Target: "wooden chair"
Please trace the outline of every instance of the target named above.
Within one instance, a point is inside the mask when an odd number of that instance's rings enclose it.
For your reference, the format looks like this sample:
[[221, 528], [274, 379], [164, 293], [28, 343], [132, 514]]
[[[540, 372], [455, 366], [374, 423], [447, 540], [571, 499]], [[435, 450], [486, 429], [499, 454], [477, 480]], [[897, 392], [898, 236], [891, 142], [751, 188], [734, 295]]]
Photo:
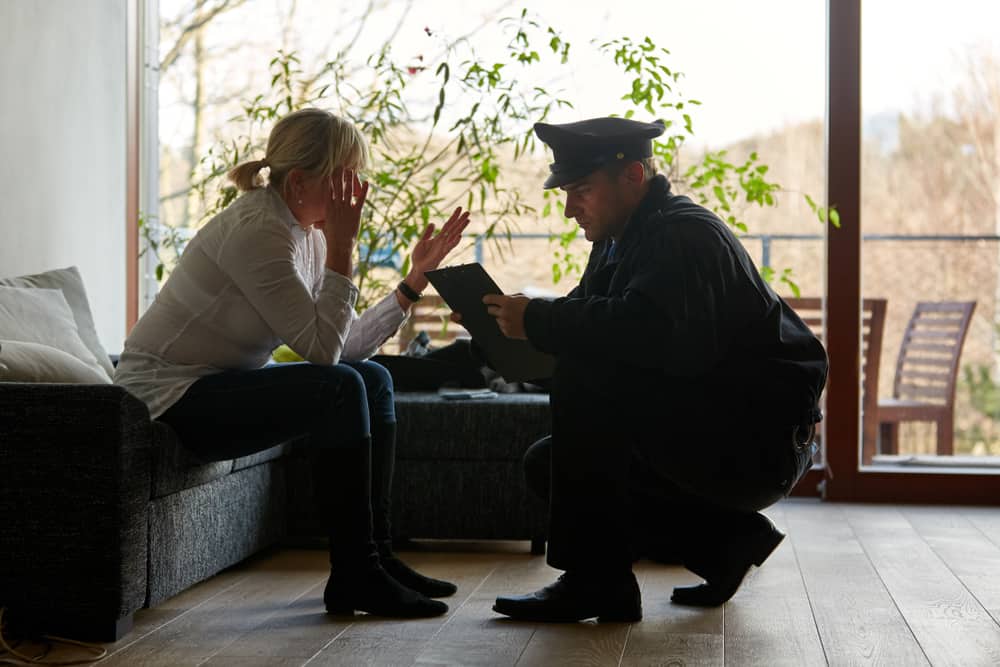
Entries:
[[[864, 463], [870, 464], [875, 453], [878, 435], [877, 413], [879, 369], [887, 301], [880, 298], [863, 299], [862, 308], [862, 456]], [[818, 297], [790, 297], [784, 299], [822, 341], [823, 338], [823, 308], [822, 299]]]
[[976, 303], [977, 302], [918, 302], [905, 331], [897, 361], [892, 398], [880, 400], [877, 405], [880, 430], [880, 454], [894, 454], [898, 453], [898, 426], [901, 422], [919, 421], [936, 423], [938, 455], [952, 455], [954, 435], [954, 402], [960, 355]]

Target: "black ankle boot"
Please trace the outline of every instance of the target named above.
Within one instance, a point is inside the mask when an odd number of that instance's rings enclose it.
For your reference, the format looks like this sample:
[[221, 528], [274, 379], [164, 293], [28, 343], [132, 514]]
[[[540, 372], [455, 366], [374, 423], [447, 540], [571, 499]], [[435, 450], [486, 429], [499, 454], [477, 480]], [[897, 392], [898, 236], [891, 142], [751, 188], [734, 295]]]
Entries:
[[415, 571], [394, 555], [391, 545], [391, 527], [390, 523], [392, 482], [396, 447], [396, 422], [378, 421], [372, 424], [373, 447], [371, 473], [371, 490], [373, 517], [373, 529], [380, 561], [385, 570], [401, 584], [428, 597], [434, 598], [451, 596], [457, 591], [457, 587], [451, 583], [427, 577]]
[[430, 598], [449, 597], [457, 592], [457, 586], [449, 582], [428, 577], [415, 571], [391, 552], [385, 553], [380, 548], [380, 561], [384, 569], [397, 581], [401, 584]]
[[406, 618], [433, 617], [446, 613], [449, 608], [445, 603], [431, 599], [403, 585], [397, 581], [378, 564], [361, 571], [332, 571], [324, 590], [324, 603], [329, 614], [353, 614], [356, 610], [379, 616]]

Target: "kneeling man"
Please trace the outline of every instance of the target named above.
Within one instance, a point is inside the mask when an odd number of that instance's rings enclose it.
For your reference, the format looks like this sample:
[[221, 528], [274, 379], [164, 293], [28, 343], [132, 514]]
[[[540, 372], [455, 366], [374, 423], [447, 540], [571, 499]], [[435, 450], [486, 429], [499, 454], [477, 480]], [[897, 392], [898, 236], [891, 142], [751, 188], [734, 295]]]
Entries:
[[742, 245], [722, 220], [687, 197], [672, 193], [669, 181], [652, 166], [652, 140], [664, 131], [663, 122], [645, 123], [619, 118], [599, 118], [561, 125], [536, 123], [535, 133], [555, 154], [545, 188], [561, 187], [566, 193], [565, 215], [576, 220], [593, 246], [581, 283], [566, 296], [553, 301], [506, 295], [483, 298], [507, 337], [527, 338], [535, 347], [558, 357], [551, 388], [552, 434], [529, 449], [525, 461], [528, 484], [551, 503], [548, 564], [565, 572], [554, 584], [528, 595], [496, 598], [495, 611], [520, 620], [573, 621], [594, 617], [611, 622], [640, 620], [642, 599], [631, 566], [653, 544], [667, 543], [683, 564], [706, 582], [673, 590], [674, 603], [705, 606], [721, 605], [734, 594], [751, 565], [761, 565], [784, 537], [760, 511], [784, 497], [812, 462], [814, 425], [822, 418], [817, 403], [826, 380], [827, 360], [823, 347], [810, 330], [762, 278]]

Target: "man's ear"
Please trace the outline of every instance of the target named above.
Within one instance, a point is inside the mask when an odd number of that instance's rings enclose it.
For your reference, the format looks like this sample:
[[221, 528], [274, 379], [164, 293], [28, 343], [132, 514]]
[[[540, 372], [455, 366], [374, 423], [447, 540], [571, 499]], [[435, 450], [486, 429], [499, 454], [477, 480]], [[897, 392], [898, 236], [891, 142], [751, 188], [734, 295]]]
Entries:
[[634, 161], [628, 164], [623, 172], [623, 175], [628, 183], [635, 185], [642, 184], [645, 180], [645, 170], [643, 164], [638, 161]]

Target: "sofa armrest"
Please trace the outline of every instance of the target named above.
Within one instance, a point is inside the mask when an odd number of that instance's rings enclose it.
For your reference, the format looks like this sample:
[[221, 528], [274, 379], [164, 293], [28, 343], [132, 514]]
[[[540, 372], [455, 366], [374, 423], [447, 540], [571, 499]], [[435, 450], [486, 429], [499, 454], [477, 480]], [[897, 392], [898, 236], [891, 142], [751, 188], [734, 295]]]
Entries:
[[146, 406], [118, 385], [0, 383], [0, 606], [7, 606], [12, 623], [20, 615], [43, 624], [46, 630], [85, 628], [87, 620], [105, 622], [126, 617], [144, 604], [146, 593], [147, 515], [151, 483], [150, 462], [151, 424]]

